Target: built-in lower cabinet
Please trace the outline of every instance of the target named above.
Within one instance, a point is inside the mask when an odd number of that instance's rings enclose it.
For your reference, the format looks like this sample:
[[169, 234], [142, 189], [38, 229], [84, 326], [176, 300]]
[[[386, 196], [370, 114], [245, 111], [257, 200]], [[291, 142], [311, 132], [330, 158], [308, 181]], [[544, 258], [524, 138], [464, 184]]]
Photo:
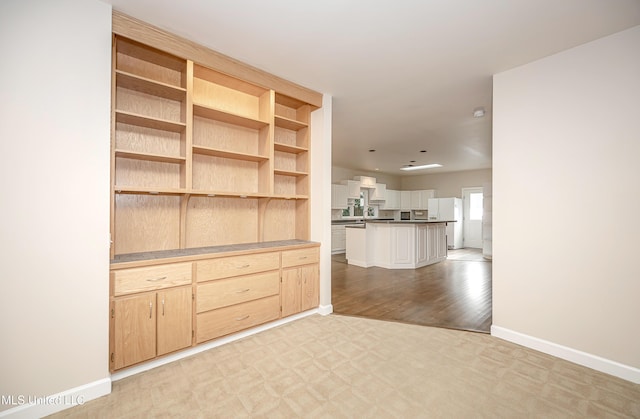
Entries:
[[112, 300], [111, 315], [113, 332], [112, 337], [111, 363], [114, 370], [122, 368], [191, 346], [192, 340], [192, 295], [191, 286], [187, 286], [115, 298]]
[[[118, 263], [112, 264], [110, 314], [110, 371], [116, 371], [170, 353], [304, 311], [319, 307], [319, 248], [316, 244], [274, 247], [272, 251], [241, 251], [241, 245], [231, 246], [229, 251], [186, 257], [194, 260], [162, 264], [162, 258], [125, 263], [126, 267], [120, 267]], [[176, 259], [184, 258], [184, 254]]]

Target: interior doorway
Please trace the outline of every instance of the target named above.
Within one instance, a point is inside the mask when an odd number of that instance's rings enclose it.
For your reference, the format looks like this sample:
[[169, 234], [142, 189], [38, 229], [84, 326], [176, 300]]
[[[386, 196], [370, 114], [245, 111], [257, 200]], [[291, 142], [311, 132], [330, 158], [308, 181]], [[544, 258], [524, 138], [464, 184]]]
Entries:
[[483, 187], [474, 187], [472, 188], [462, 188], [463, 206], [463, 247], [468, 248], [477, 248], [481, 249], [483, 246], [482, 237], [483, 205]]

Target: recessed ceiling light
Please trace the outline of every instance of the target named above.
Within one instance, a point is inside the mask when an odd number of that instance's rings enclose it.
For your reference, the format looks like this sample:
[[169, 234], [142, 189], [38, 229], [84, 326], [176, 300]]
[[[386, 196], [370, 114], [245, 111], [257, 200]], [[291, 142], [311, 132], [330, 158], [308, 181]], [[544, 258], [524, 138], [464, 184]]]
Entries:
[[484, 117], [485, 113], [485, 112], [484, 108], [480, 107], [475, 109], [473, 115], [475, 118], [479, 118]]
[[422, 165], [418, 166], [408, 165], [404, 167], [401, 168], [401, 170], [407, 170], [405, 171], [413, 170], [417, 170], [433, 168], [442, 167], [442, 165], [438, 164], [428, 164], [426, 165]]
[[410, 162], [410, 163], [414, 163], [417, 161], [413, 160], [411, 161]]
[[426, 153], [428, 151], [426, 150], [421, 150], [420, 152], [422, 153]]
[[375, 152], [377, 150], [373, 149], [370, 149], [367, 151], [371, 152]]

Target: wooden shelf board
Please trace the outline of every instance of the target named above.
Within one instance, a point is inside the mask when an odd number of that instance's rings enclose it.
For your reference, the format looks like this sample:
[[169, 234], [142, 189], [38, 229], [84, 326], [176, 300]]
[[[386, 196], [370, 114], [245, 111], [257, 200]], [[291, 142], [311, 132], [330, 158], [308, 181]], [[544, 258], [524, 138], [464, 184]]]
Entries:
[[229, 151], [194, 145], [193, 148], [193, 153], [198, 154], [231, 159], [247, 161], [258, 162], [265, 161], [269, 158], [265, 156], [243, 153]]
[[183, 164], [187, 161], [185, 157], [178, 157], [155, 154], [134, 152], [123, 150], [115, 150], [115, 157], [125, 158], [150, 161], [168, 163]]
[[116, 70], [116, 85], [120, 87], [162, 97], [167, 99], [179, 101], [184, 101], [186, 97], [186, 89], [157, 81], [119, 70]]
[[246, 199], [254, 198], [267, 198], [271, 196], [263, 193], [257, 193], [249, 192], [245, 193], [225, 191], [215, 191], [195, 190], [191, 190], [190, 193], [193, 196], [223, 197], [248, 198]]
[[254, 129], [260, 129], [270, 124], [267, 122], [241, 116], [205, 106], [199, 105], [194, 103], [193, 110], [194, 115], [222, 122]]
[[306, 195], [275, 195], [271, 196], [272, 199], [276, 199], [295, 200], [305, 200], [310, 198]]
[[275, 115], [275, 126], [296, 131], [308, 127], [308, 124], [287, 118]]
[[137, 114], [120, 110], [116, 110], [116, 122], [128, 124], [143, 127], [180, 133], [185, 129], [186, 125], [185, 123], [166, 120]]
[[146, 187], [142, 188], [127, 186], [128, 187], [120, 186], [115, 185], [114, 188], [114, 192], [117, 194], [125, 194], [148, 195], [184, 195], [188, 193], [185, 189], [173, 188], [162, 188]]
[[275, 151], [279, 151], [297, 154], [303, 153], [308, 151], [308, 148], [300, 147], [287, 144], [280, 143], [274, 142], [274, 149]]
[[294, 176], [299, 177], [303, 176], [307, 176], [309, 174], [306, 172], [302, 172], [286, 170], [275, 169], [273, 173], [277, 175]]

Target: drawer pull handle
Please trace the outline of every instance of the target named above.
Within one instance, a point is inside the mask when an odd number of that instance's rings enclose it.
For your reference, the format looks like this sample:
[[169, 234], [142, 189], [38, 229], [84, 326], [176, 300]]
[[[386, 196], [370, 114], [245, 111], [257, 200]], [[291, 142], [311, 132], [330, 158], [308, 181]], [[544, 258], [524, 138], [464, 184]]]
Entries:
[[151, 320], [152, 316], [152, 311], [153, 305], [151, 301], [150, 303], [150, 315], [149, 317]]
[[301, 260], [307, 259], [307, 256], [302, 256], [298, 258]]
[[168, 277], [164, 276], [163, 277], [148, 279], [145, 281], [154, 282], [163, 280], [167, 278]]
[[249, 289], [251, 288], [246, 288], [248, 289], [239, 290], [235, 293], [241, 294], [239, 293], [245, 293], [251, 290]]
[[244, 269], [250, 267], [250, 264], [244, 264], [246, 265], [238, 266], [237, 265], [237, 269]]
[[248, 315], [244, 315], [246, 316], [236, 318], [235, 320], [238, 321], [240, 321], [248, 319], [250, 316]]

